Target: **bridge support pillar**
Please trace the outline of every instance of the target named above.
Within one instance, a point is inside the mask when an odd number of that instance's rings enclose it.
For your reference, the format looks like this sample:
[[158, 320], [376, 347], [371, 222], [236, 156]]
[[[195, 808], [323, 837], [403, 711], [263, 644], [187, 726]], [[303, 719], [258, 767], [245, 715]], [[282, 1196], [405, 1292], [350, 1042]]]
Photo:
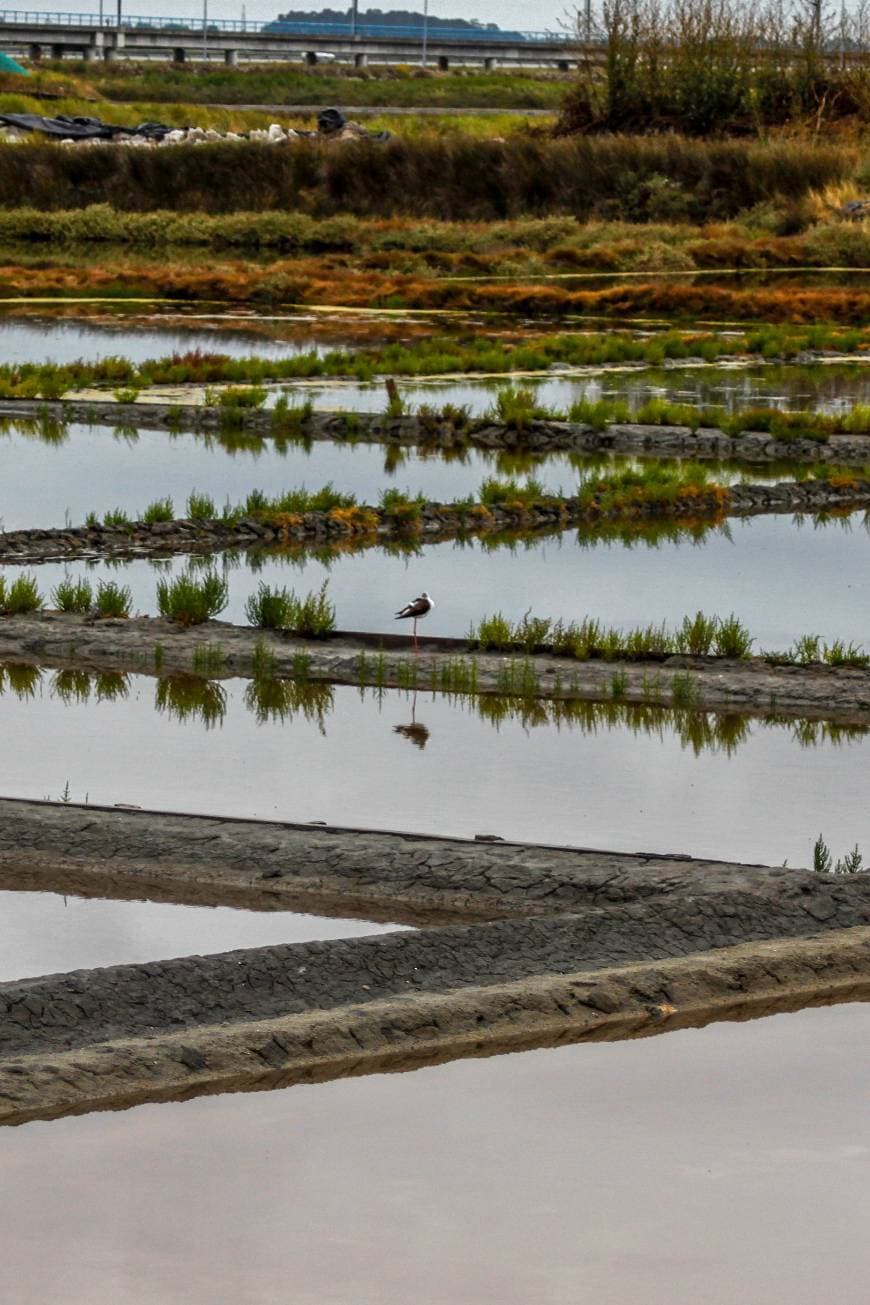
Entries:
[[437, 61], [437, 66], [440, 71], [449, 71], [449, 57], [446, 55], [439, 55]]
[[187, 61], [186, 51], [184, 47], [174, 47], [172, 55], [172, 63], [182, 64]]
[[486, 72], [493, 71], [496, 65], [496, 60], [493, 56], [488, 56], [483, 59], [483, 67]]
[[318, 61], [317, 53], [314, 51], [307, 51], [304, 56], [304, 60], [307, 65], [312, 66], [317, 65]]
[[29, 48], [29, 57], [31, 61], [37, 62], [41, 60], [43, 56], [44, 50], [43, 45], [36, 43], [32, 43]]
[[558, 70], [562, 72], [567, 72], [571, 71], [571, 62], [568, 60], [559, 60], [557, 64]]
[[353, 58], [354, 66], [358, 68], [363, 68], [368, 66], [368, 54], [366, 53], [359, 52], [354, 54]]
[[51, 56], [52, 60], [63, 60], [65, 49], [64, 45], [55, 43], [51, 45]]
[[227, 66], [234, 67], [238, 65], [239, 59], [239, 51], [235, 49], [227, 49], [224, 53], [224, 61]]

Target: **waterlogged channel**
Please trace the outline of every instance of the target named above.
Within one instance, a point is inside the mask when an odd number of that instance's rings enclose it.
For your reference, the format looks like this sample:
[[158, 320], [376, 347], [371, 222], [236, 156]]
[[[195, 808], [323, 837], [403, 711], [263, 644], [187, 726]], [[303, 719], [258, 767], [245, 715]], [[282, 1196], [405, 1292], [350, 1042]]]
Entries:
[[0, 1136], [4, 1278], [16, 1305], [93, 1305], [97, 1273], [100, 1299], [122, 1305], [277, 1305], [291, 1296], [294, 1304], [439, 1305], [622, 1305], [631, 1300], [653, 1305], [732, 1305], [740, 1299], [769, 1305], [864, 1304], [866, 1297], [865, 1213], [870, 1195], [870, 1150], [865, 1101], [870, 1006], [852, 1004], [626, 1042], [582, 1045], [264, 1093], [163, 1104], [7, 1129]]
[[[744, 365], [657, 369], [585, 369], [581, 372], [557, 372], [544, 378], [530, 374], [487, 379], [415, 380], [397, 379], [398, 389], [413, 410], [425, 404], [438, 408], [450, 404], [467, 408], [474, 417], [484, 415], [492, 406], [499, 390], [510, 384], [531, 390], [539, 406], [562, 413], [579, 401], [623, 400], [632, 414], [651, 399], [725, 408], [727, 412], [756, 407], [836, 413], [854, 405], [870, 402], [870, 366], [854, 363], [827, 366], [782, 366]], [[379, 413], [385, 409], [384, 380], [367, 383], [318, 380], [287, 385], [292, 396], [310, 401], [316, 410], [345, 409]]]
[[10, 364], [38, 362], [64, 364], [80, 360], [95, 362], [107, 357], [120, 356], [136, 363], [159, 357], [192, 351], [217, 352], [235, 357], [246, 357], [256, 354], [270, 358], [286, 357], [317, 348], [317, 344], [304, 336], [296, 341], [276, 340], [238, 328], [234, 330], [216, 330], [201, 322], [181, 323], [177, 319], [165, 326], [155, 322], [132, 324], [123, 320], [89, 321], [83, 318], [11, 317], [0, 313], [0, 362]]
[[[529, 608], [539, 615], [575, 620], [587, 614], [623, 629], [658, 623], [679, 624], [685, 614], [736, 612], [757, 640], [756, 648], [781, 651], [805, 633], [870, 645], [870, 530], [863, 512], [821, 523], [811, 518], [768, 516], [734, 520], [701, 531], [630, 537], [625, 541], [587, 537], [573, 530], [498, 545], [492, 540], [449, 541], [393, 550], [371, 547], [358, 551], [228, 553], [191, 559], [196, 568], [214, 567], [228, 579], [229, 604], [221, 619], [246, 624], [245, 604], [260, 582], [287, 587], [303, 594], [327, 582], [340, 629], [408, 633], [394, 618], [395, 610], [424, 589], [434, 596], [436, 606], [421, 632], [462, 638], [483, 616], [499, 611], [518, 621]], [[130, 587], [134, 612], [157, 615], [157, 581], [185, 570], [190, 559], [178, 558], [43, 565], [30, 568], [46, 601], [62, 577], [86, 575], [94, 586], [104, 578]], [[11, 582], [18, 568], [4, 567], [0, 571]]]
[[16, 742], [15, 754], [0, 764], [0, 792], [30, 798], [69, 796], [74, 801], [380, 828], [398, 828], [438, 834], [498, 834], [507, 838], [629, 850], [647, 850], [799, 866], [810, 863], [813, 842], [822, 830], [842, 853], [857, 843], [870, 850], [870, 812], [865, 793], [870, 734], [816, 723], [762, 721], [591, 704], [571, 713], [556, 713], [533, 703], [505, 702], [316, 685], [310, 686], [194, 681], [189, 677], [64, 680], [19, 669], [8, 675], [0, 704], [0, 729]]
[[[255, 489], [272, 496], [290, 488], [318, 489], [329, 484], [342, 493], [354, 494], [359, 502], [377, 504], [385, 488], [393, 487], [437, 502], [477, 495], [482, 482], [491, 477], [535, 478], [547, 492], [573, 494], [581, 479], [639, 465], [636, 459], [564, 453], [533, 455], [470, 449], [463, 452], [323, 441], [287, 443], [253, 437], [235, 438], [147, 430], [122, 432], [113, 427], [32, 423], [0, 428], [0, 455], [4, 472], [0, 481], [0, 522], [5, 530], [84, 523], [88, 514], [120, 509], [135, 521], [149, 504], [169, 497], [178, 516], [185, 516], [191, 491], [210, 496], [217, 506], [244, 502]], [[708, 464], [710, 478], [729, 483], [742, 478], [759, 481], [809, 475], [807, 465], [761, 465], [748, 467]]]
[[186, 906], [153, 902], [88, 899], [45, 892], [0, 891], [0, 982], [82, 968], [137, 963], [251, 947], [351, 937], [382, 932], [393, 926], [278, 911], [268, 912], [204, 906]]

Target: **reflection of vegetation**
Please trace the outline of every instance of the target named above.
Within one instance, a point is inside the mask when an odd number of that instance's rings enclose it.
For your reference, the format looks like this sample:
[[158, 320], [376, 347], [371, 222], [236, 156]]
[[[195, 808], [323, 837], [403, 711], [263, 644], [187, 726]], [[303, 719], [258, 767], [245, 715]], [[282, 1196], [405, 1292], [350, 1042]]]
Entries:
[[[672, 734], [692, 753], [721, 752], [731, 756], [759, 729], [787, 728], [798, 747], [839, 746], [866, 739], [870, 725], [843, 725], [836, 722], [697, 710], [690, 705], [667, 707], [648, 702], [626, 702], [618, 673], [612, 677], [610, 700], [599, 701], [568, 697], [537, 697], [539, 687], [527, 662], [507, 676], [498, 694], [477, 694], [475, 677], [460, 659], [435, 681], [417, 682], [418, 668], [410, 668], [403, 689], [387, 691], [377, 657], [360, 666], [360, 695], [380, 704], [405, 692], [415, 696], [421, 691], [443, 694], [449, 700], [496, 728], [515, 722], [525, 730], [540, 728], [573, 729], [589, 735], [622, 728], [663, 740]], [[245, 687], [242, 701], [259, 723], [288, 723], [299, 716], [325, 733], [326, 719], [336, 707], [334, 685], [307, 678], [308, 666], [302, 657], [294, 667], [294, 678], [278, 678], [265, 662]], [[228, 709], [227, 691], [221, 683], [198, 674], [176, 673], [156, 679], [155, 709], [180, 722], [199, 722], [208, 729], [223, 723]], [[89, 672], [71, 668], [54, 672], [51, 683], [52, 694], [68, 705], [124, 699], [130, 692], [130, 676], [116, 672]], [[41, 668], [22, 663], [0, 663], [0, 692], [10, 692], [22, 700], [34, 699], [42, 681]], [[658, 671], [652, 673], [647, 684], [650, 698], [662, 690]], [[555, 681], [555, 693], [572, 692], [572, 684]], [[423, 746], [409, 726], [397, 730]]]
[[199, 720], [208, 729], [223, 723], [227, 708], [226, 690], [216, 681], [184, 673], [160, 677], [157, 682], [155, 697], [155, 706], [159, 712], [164, 712], [177, 721]]
[[42, 671], [37, 667], [26, 663], [6, 662], [0, 664], [0, 692], [5, 692], [7, 688], [20, 700], [34, 698], [42, 680]]
[[56, 672], [52, 679], [52, 693], [68, 704], [89, 702], [92, 696], [98, 701], [115, 701], [126, 698], [129, 693], [129, 677], [126, 673], [104, 671], [96, 673], [75, 669], [64, 669]]
[[253, 713], [260, 725], [270, 721], [284, 723], [301, 714], [306, 721], [316, 723], [321, 732], [325, 734], [325, 719], [334, 709], [334, 688], [329, 682], [292, 679], [280, 679], [273, 677], [257, 677], [246, 686], [244, 698], [246, 707]]

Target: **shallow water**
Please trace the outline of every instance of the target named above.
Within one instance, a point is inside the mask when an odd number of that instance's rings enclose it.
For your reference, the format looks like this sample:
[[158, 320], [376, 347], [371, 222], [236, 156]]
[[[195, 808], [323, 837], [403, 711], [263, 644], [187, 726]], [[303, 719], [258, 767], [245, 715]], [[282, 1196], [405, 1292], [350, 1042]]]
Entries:
[[186, 906], [154, 902], [89, 899], [44, 892], [0, 891], [0, 982], [82, 968], [135, 963], [267, 945], [351, 937], [382, 932], [390, 927], [356, 920], [333, 919], [284, 911], [261, 912], [220, 907]]
[[[834, 414], [855, 404], [870, 403], [870, 368], [862, 363], [809, 367], [750, 366], [653, 369], [587, 369], [584, 374], [555, 373], [544, 378], [521, 375], [485, 379], [425, 380], [396, 378], [399, 391], [413, 410], [425, 404], [440, 408], [446, 404], [467, 407], [473, 416], [483, 415], [492, 407], [499, 390], [509, 386], [532, 389], [539, 406], [564, 413], [577, 401], [625, 400], [633, 414], [651, 398], [723, 408], [730, 413], [750, 407], [769, 407], [786, 410], [805, 409]], [[384, 380], [365, 383], [317, 380], [285, 386], [300, 400], [309, 399], [317, 410], [345, 409], [381, 413], [386, 407]]]
[[79, 360], [94, 362], [110, 356], [122, 356], [135, 363], [187, 351], [217, 352], [235, 357], [245, 357], [255, 354], [270, 357], [287, 357], [315, 347], [308, 339], [295, 342], [279, 341], [241, 330], [233, 331], [210, 329], [204, 321], [186, 326], [176, 321], [170, 326], [132, 324], [121, 317], [115, 322], [50, 317], [11, 317], [0, 312], [0, 363], [69, 363]]
[[870, 813], [866, 781], [870, 736], [832, 737], [817, 727], [814, 747], [797, 724], [746, 723], [737, 737], [696, 746], [688, 725], [626, 713], [597, 712], [575, 724], [534, 723], [535, 713], [490, 720], [486, 700], [452, 702], [442, 696], [321, 686], [313, 706], [285, 710], [283, 721], [258, 712], [244, 683], [232, 680], [209, 690], [200, 704], [146, 677], [129, 677], [126, 698], [62, 699], [48, 675], [23, 698], [7, 690], [0, 698], [0, 727], [16, 749], [0, 763], [0, 793], [23, 797], [59, 796], [68, 782], [71, 800], [102, 804], [127, 803], [153, 808], [466, 835], [493, 833], [509, 838], [631, 850], [651, 850], [806, 866], [820, 830], [840, 856], [857, 842], [870, 852]]
[[[764, 650], [782, 650], [808, 632], [870, 645], [870, 535], [863, 512], [824, 525], [787, 516], [734, 519], [695, 542], [687, 535], [657, 543], [583, 542], [573, 530], [497, 548], [478, 541], [426, 544], [408, 555], [371, 547], [354, 554], [331, 553], [326, 561], [304, 554], [219, 554], [213, 564], [228, 580], [229, 604], [220, 619], [246, 624], [245, 602], [260, 582], [289, 587], [302, 595], [327, 581], [340, 629], [411, 633], [393, 619], [397, 608], [424, 589], [434, 596], [436, 606], [420, 632], [461, 638], [484, 616], [499, 611], [518, 621], [529, 608], [539, 615], [570, 620], [589, 615], [624, 629], [654, 623], [679, 624], [685, 614], [736, 612]], [[87, 575], [95, 587], [99, 579], [112, 579], [131, 588], [134, 612], [157, 615], [157, 579], [184, 571], [188, 560], [181, 556], [160, 561], [139, 559], [130, 562], [50, 564], [30, 568], [46, 600], [63, 575]], [[5, 566], [0, 571], [11, 581], [19, 570]], [[208, 558], [197, 558], [196, 566], [208, 568]]]
[[626, 1305], [733, 1305], [739, 1301], [777, 1305], [864, 1305], [866, 1298], [866, 1210], [870, 1195], [870, 1146], [865, 1108], [870, 1006], [846, 1005], [620, 1043], [592, 1044], [244, 1096], [225, 1096], [29, 1125], [0, 1133], [4, 1278], [15, 1305], [285, 1305], [405, 1305], [410, 1298], [422, 1305]]
[[[529, 456], [470, 449], [461, 455], [374, 444], [319, 441], [309, 444], [277, 445], [269, 438], [238, 449], [209, 437], [144, 430], [135, 435], [107, 427], [72, 424], [62, 437], [19, 426], [0, 433], [3, 473], [0, 483], [0, 526], [7, 530], [83, 523], [92, 510], [101, 518], [109, 510], [120, 509], [136, 520], [149, 503], [170, 497], [178, 515], [183, 517], [190, 492], [207, 493], [217, 505], [243, 502], [255, 488], [271, 496], [293, 488], [319, 489], [327, 483], [365, 503], [378, 503], [384, 488], [391, 487], [438, 502], [476, 495], [488, 477], [536, 478], [548, 492], [573, 494], [582, 476], [608, 474], [621, 467], [637, 466], [637, 460], [567, 454]], [[718, 481], [781, 479], [784, 474], [807, 475], [807, 465], [737, 468], [712, 464], [709, 475]]]

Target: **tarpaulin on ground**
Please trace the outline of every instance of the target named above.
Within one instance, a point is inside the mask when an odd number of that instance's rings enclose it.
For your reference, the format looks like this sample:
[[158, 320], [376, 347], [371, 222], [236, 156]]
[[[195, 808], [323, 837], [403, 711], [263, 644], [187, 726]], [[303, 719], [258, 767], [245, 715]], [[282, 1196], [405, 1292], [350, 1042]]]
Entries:
[[30, 75], [28, 70], [21, 65], [14, 59], [10, 56], [0, 51], [0, 73], [11, 73], [23, 75]]
[[148, 122], [133, 128], [104, 123], [101, 119], [90, 117], [72, 117], [61, 115], [51, 118], [32, 113], [0, 114], [0, 124], [28, 131], [32, 131], [59, 139], [86, 140], [110, 140], [119, 135], [140, 136], [150, 139], [160, 140], [173, 129], [163, 124]]

